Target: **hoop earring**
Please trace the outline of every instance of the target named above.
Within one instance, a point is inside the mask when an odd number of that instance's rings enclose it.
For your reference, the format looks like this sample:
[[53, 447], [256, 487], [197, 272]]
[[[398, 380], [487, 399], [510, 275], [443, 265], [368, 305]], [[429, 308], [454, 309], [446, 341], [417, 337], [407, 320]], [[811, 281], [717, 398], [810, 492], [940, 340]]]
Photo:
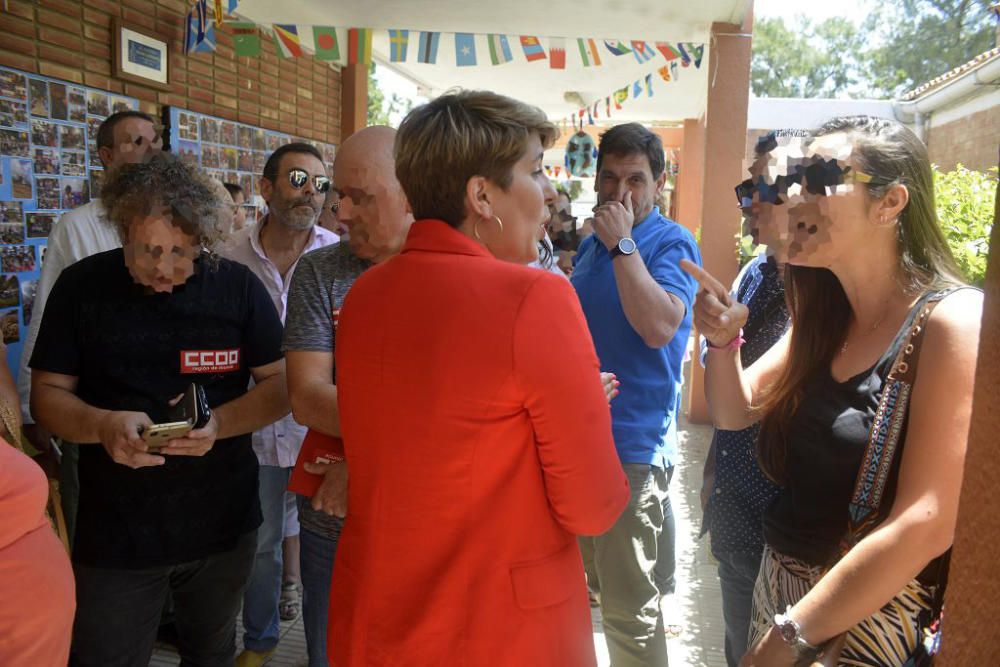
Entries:
[[[478, 219], [474, 225], [474, 235], [476, 239], [482, 241], [478, 228], [479, 221]], [[498, 223], [500, 232], [502, 236], [503, 230], [503, 225], [502, 221], [497, 215], [492, 216], [492, 220], [494, 220]]]

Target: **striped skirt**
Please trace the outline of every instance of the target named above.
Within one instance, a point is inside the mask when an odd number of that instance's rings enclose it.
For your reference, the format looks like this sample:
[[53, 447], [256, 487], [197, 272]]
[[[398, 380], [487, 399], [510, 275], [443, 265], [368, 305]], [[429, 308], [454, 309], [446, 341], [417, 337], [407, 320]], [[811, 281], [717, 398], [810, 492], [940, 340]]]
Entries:
[[[880, 610], [851, 629], [838, 663], [839, 667], [897, 667], [905, 665], [923, 639], [922, 627], [933, 600], [933, 589], [913, 579], [905, 588]], [[800, 600], [824, 574], [825, 568], [813, 566], [775, 552], [770, 547], [766, 547], [753, 596], [753, 610], [750, 628], [750, 646], [761, 640], [773, 624], [774, 616]]]

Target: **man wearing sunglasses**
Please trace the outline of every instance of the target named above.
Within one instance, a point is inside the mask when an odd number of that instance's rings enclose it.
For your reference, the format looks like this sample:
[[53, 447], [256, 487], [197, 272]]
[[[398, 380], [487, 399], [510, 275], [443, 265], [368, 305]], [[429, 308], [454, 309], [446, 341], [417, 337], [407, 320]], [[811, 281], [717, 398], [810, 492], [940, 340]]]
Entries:
[[[336, 243], [337, 235], [317, 225], [331, 182], [319, 151], [309, 143], [290, 143], [276, 149], [265, 163], [259, 190], [268, 207], [268, 215], [257, 225], [250, 225], [232, 235], [219, 254], [248, 266], [264, 284], [284, 324], [292, 273], [304, 253]], [[257, 551], [253, 571], [244, 598], [243, 618], [245, 651], [236, 659], [239, 667], [260, 665], [275, 651], [279, 637], [279, 599], [282, 587], [282, 538], [298, 535], [298, 523], [293, 503], [286, 523], [286, 487], [307, 430], [289, 415], [253, 433], [253, 446], [259, 462], [259, 490], [263, 521], [258, 531]]]

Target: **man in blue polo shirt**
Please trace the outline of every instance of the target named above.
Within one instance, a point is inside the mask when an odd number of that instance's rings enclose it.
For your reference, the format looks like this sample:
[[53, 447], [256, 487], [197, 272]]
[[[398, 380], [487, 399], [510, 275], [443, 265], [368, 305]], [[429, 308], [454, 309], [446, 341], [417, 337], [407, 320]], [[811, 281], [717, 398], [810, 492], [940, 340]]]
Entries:
[[617, 449], [632, 490], [631, 502], [616, 524], [604, 535], [580, 540], [599, 590], [605, 634], [613, 667], [659, 667], [668, 663], [659, 602], [660, 594], [654, 579], [658, 539], [663, 528], [668, 486], [673, 467], [675, 441], [669, 434], [676, 416], [677, 390], [691, 325], [691, 308], [698, 285], [678, 267], [681, 258], [702, 264], [695, 238], [684, 228], [662, 216], [653, 201], [666, 182], [664, 151], [659, 137], [637, 123], [616, 126], [602, 135], [597, 160], [595, 233], [580, 244], [572, 279], [588, 322], [602, 369], [617, 374], [622, 393], [611, 403], [613, 431]]

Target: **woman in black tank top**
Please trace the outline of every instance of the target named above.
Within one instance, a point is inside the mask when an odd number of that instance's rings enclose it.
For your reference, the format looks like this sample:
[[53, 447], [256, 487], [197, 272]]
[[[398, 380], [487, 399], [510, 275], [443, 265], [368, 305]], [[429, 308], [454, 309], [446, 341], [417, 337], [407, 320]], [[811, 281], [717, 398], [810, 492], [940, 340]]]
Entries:
[[[706, 392], [716, 427], [736, 430], [761, 420], [758, 456], [762, 469], [783, 488], [763, 519], [766, 549], [755, 593], [750, 649], [740, 665], [790, 666], [813, 659], [827, 643], [829, 665], [914, 665], [942, 569], [937, 559], [950, 548], [954, 531], [969, 422], [982, 301], [977, 290], [950, 291], [964, 282], [936, 220], [931, 172], [925, 146], [910, 130], [893, 121], [864, 117], [835, 118], [818, 130], [792, 176], [774, 192], [750, 183], [744, 196], [788, 206], [789, 228], [786, 285], [793, 325], [791, 333], [748, 369], [740, 368], [739, 334], [747, 309], [731, 300], [721, 284], [705, 272], [686, 266], [703, 285], [694, 309], [695, 323], [714, 349], [706, 366]], [[923, 326], [919, 370], [874, 526], [845, 553], [851, 497], [887, 376], [919, 313], [930, 300], [942, 302]]]

